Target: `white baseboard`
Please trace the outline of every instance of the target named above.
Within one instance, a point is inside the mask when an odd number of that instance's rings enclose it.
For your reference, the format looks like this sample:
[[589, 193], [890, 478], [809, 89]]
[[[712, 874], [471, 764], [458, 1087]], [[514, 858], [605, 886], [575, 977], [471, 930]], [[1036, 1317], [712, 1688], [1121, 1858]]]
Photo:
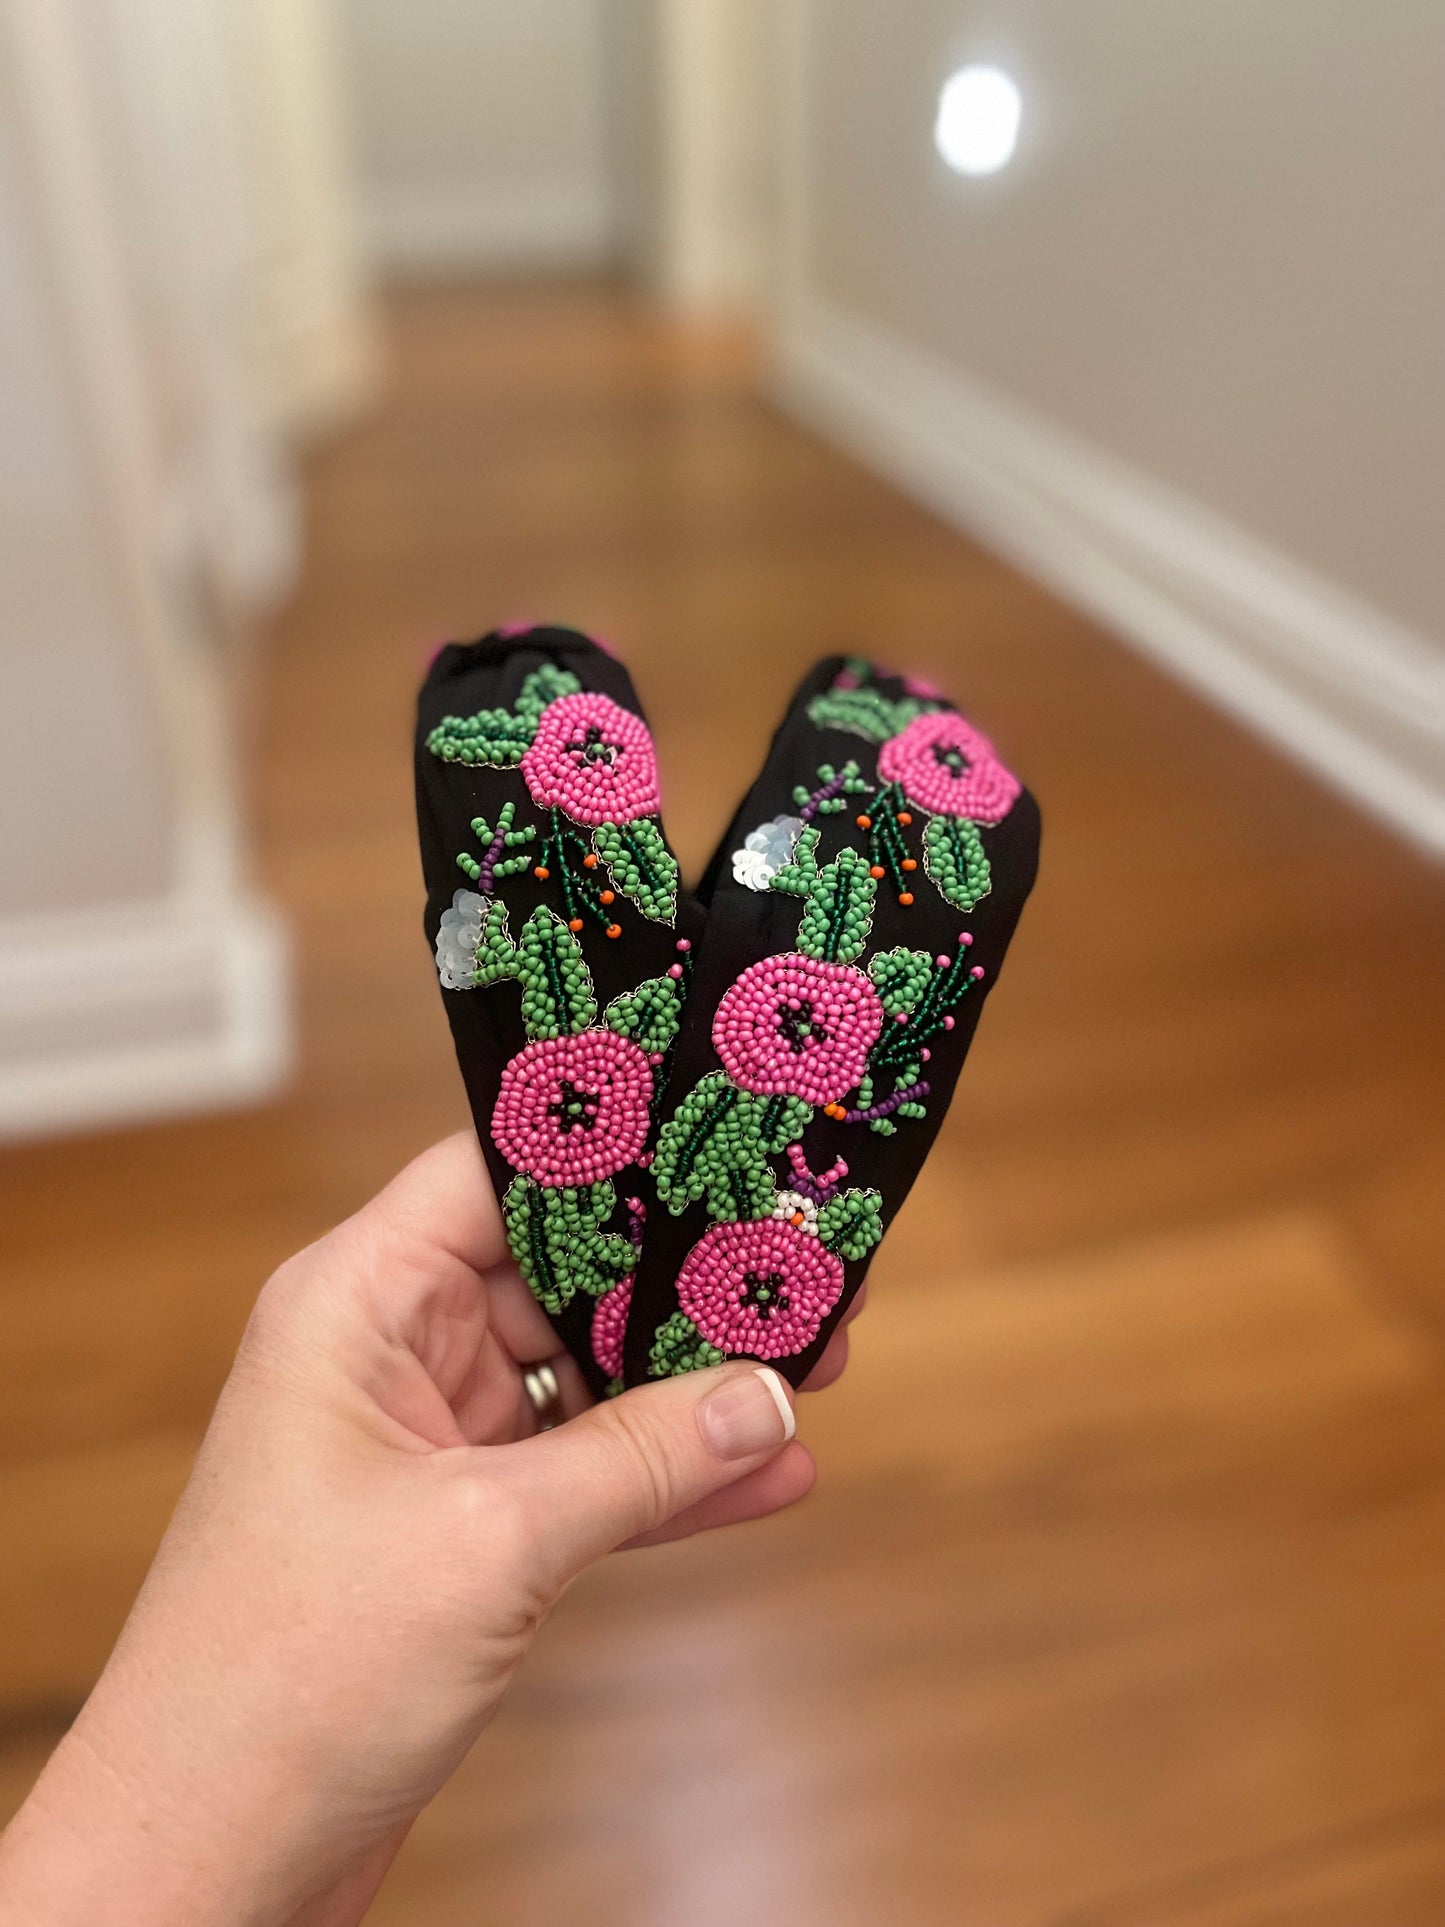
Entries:
[[779, 343], [778, 392], [785, 406], [1140, 648], [1423, 847], [1445, 853], [1445, 747], [1441, 727], [1445, 664], [1431, 644], [1192, 501], [906, 343], [835, 310], [808, 301], [798, 306]]
[[381, 269], [406, 276], [584, 271], [599, 268], [611, 258], [617, 241], [617, 212], [603, 192], [539, 190], [480, 194], [462, 187], [451, 189], [372, 189], [364, 204], [364, 231], [370, 257]]
[[141, 906], [80, 908], [64, 919], [0, 924], [0, 1141], [26, 1139], [222, 1108], [264, 1099], [279, 1090], [292, 1064], [289, 946], [284, 922], [260, 898], [205, 896]]

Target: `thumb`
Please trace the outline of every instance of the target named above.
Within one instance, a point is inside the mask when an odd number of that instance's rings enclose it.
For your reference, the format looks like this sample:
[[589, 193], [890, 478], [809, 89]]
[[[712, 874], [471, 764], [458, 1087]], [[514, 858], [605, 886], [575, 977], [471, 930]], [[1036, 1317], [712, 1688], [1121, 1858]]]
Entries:
[[508, 1470], [530, 1525], [530, 1536], [549, 1577], [560, 1587], [589, 1563], [628, 1540], [650, 1532], [773, 1460], [796, 1433], [791, 1391], [776, 1370], [752, 1363], [737, 1363], [685, 1374], [626, 1392], [533, 1439], [503, 1449], [511, 1461]]

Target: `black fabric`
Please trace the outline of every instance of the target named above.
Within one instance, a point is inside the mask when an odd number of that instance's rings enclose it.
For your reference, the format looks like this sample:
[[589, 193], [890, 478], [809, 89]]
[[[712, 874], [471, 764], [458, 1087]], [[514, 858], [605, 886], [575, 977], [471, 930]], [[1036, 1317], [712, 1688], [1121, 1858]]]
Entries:
[[[772, 1201], [783, 1211], [795, 1177], [788, 1137], [813, 1178], [845, 1159], [847, 1193], [878, 1193], [869, 1226], [885, 1230], [917, 1176], [940, 1123], [1035, 874], [1040, 816], [1031, 795], [1015, 789], [996, 821], [966, 824], [974, 854], [987, 853], [988, 892], [961, 910], [922, 860], [928, 811], [900, 809], [890, 863], [904, 856], [906, 870], [860, 883], [870, 832], [858, 822], [859, 803], [879, 788], [880, 730], [838, 727], [855, 703], [873, 703], [892, 729], [912, 718], [954, 716], [951, 703], [869, 666], [840, 658], [821, 663], [799, 686], [772, 744], [764, 769], [737, 811], [694, 896], [679, 890], [674, 917], [644, 916], [632, 901], [618, 902], [619, 936], [610, 939], [590, 921], [577, 937], [605, 1024], [611, 1001], [686, 966], [675, 988], [686, 995], [679, 1034], [654, 1070], [653, 1123], [640, 1158], [613, 1178], [619, 1204], [610, 1232], [623, 1226], [622, 1199], [635, 1195], [646, 1211], [625, 1329], [625, 1383], [707, 1362], [718, 1354], [680, 1311], [677, 1283], [690, 1257], [719, 1224], [759, 1222]], [[952, 1027], [929, 1034], [923, 1116], [891, 1112], [892, 1135], [828, 1114], [822, 1103], [740, 1096], [737, 1103], [785, 1113], [775, 1149], [743, 1206], [729, 1205], [727, 1191], [683, 1199], [677, 1152], [691, 1095], [724, 1077], [713, 1029], [717, 1008], [749, 966], [797, 951], [802, 919], [822, 897], [799, 895], [796, 877], [824, 876], [872, 894], [867, 942], [845, 971], [855, 985], [881, 951], [961, 958], [960, 931], [968, 932], [967, 972], [945, 973], [941, 981], [969, 983], [949, 1009]], [[640, 717], [627, 670], [577, 632], [547, 628], [446, 648], [432, 665], [419, 701], [416, 767], [419, 826], [427, 887], [426, 936], [432, 946], [456, 890], [470, 887], [456, 857], [478, 849], [471, 822], [513, 804], [515, 825], [544, 832], [548, 813], [534, 802], [521, 770], [443, 760], [428, 743], [444, 718], [515, 708], [530, 675], [547, 664]], [[476, 1125], [499, 1198], [517, 1175], [492, 1136], [503, 1070], [527, 1044], [516, 982], [442, 992]], [[813, 815], [807, 838], [795, 838], [787, 886], [750, 888], [734, 876], [734, 854], [757, 827], [800, 812], [798, 790], [817, 795], [821, 771], [853, 767], [853, 789], [835, 812]], [[619, 1387], [593, 1354], [593, 1322], [602, 1289], [594, 1280], [549, 1315], [596, 1395]], [[814, 1365], [866, 1274], [874, 1252], [848, 1256], [837, 1241], [843, 1288], [804, 1347], [768, 1360], [797, 1385]], [[557, 907], [556, 880], [539, 881], [527, 866], [496, 884], [515, 936], [538, 905]], [[844, 1098], [834, 1108], [844, 1112], [899, 1103], [879, 1081], [866, 1106]], [[898, 1023], [907, 1029], [917, 1013], [904, 992]], [[797, 1238], [817, 1236], [821, 1219], [797, 1230]], [[676, 1338], [680, 1330], [699, 1339], [691, 1351]]]

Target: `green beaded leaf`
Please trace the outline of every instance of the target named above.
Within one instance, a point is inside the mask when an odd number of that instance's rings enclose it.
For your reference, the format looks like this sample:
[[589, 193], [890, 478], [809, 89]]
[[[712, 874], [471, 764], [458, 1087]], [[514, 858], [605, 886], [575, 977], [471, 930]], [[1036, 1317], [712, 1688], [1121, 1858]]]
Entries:
[[678, 866], [655, 819], [644, 817], [627, 823], [598, 825], [593, 834], [594, 848], [608, 870], [615, 891], [634, 901], [643, 915], [655, 921], [669, 922], [674, 916], [678, 883]]
[[603, 1232], [600, 1228], [612, 1216], [616, 1204], [614, 1186], [605, 1180], [577, 1189], [580, 1208], [575, 1218], [570, 1213], [567, 1190], [562, 1191], [561, 1232], [566, 1241], [570, 1273], [576, 1288], [598, 1299], [635, 1269], [638, 1253], [631, 1239], [626, 1234]]
[[821, 833], [816, 827], [810, 826], [799, 833], [790, 860], [774, 871], [769, 883], [769, 888], [780, 893], [806, 896], [818, 881], [819, 871], [816, 855]]
[[640, 1048], [652, 1055], [661, 1055], [669, 1049], [678, 1031], [682, 1007], [681, 982], [666, 975], [644, 981], [633, 990], [619, 994], [604, 1011], [604, 1024], [611, 1030], [636, 1042]]
[[925, 868], [944, 898], [960, 910], [969, 911], [990, 891], [990, 868], [978, 826], [967, 818], [945, 815], [930, 816], [924, 835]]
[[509, 932], [507, 906], [497, 897], [488, 901], [476, 958], [476, 983], [478, 987], [489, 987], [519, 974], [519, 954]]
[[818, 1236], [825, 1246], [847, 1260], [861, 1260], [882, 1238], [882, 1198], [878, 1191], [853, 1189], [838, 1194], [823, 1205], [818, 1214], [817, 1225]]
[[880, 744], [899, 733], [920, 714], [936, 709], [940, 705], [906, 697], [893, 702], [881, 695], [876, 688], [866, 686], [860, 688], [828, 691], [813, 699], [808, 708], [809, 719], [818, 727], [837, 729], [860, 736], [872, 743]]
[[579, 692], [582, 685], [574, 675], [551, 664], [545, 664], [525, 678], [513, 711], [502, 708], [480, 710], [469, 717], [447, 716], [427, 735], [427, 749], [443, 761], [508, 768], [518, 765], [534, 738], [542, 711], [557, 697]]
[[503, 1214], [510, 1249], [527, 1284], [545, 1310], [556, 1316], [580, 1291], [596, 1299], [633, 1271], [637, 1254], [629, 1237], [599, 1229], [616, 1207], [613, 1187], [606, 1182], [580, 1187], [545, 1188], [521, 1174], [511, 1182], [503, 1200]]
[[808, 893], [797, 936], [797, 949], [820, 961], [850, 963], [866, 950], [877, 887], [866, 858], [855, 850], [845, 849], [819, 872]]
[[750, 1102], [757, 1118], [758, 1135], [765, 1153], [777, 1154], [800, 1139], [812, 1119], [812, 1109], [804, 1100], [792, 1095], [775, 1095], [765, 1098], [752, 1098]]
[[765, 1098], [741, 1090], [721, 1071], [706, 1075], [683, 1099], [660, 1133], [652, 1174], [660, 1200], [674, 1216], [682, 1212], [689, 1203], [705, 1199], [710, 1213], [719, 1222], [759, 1219], [769, 1215], [775, 1201], [775, 1185], [766, 1157], [799, 1138], [813, 1115], [809, 1106], [794, 1097]]
[[524, 925], [516, 947], [515, 974], [522, 985], [522, 1020], [530, 1040], [579, 1034], [595, 1022], [598, 1010], [591, 977], [576, 938], [555, 912], [539, 905]]
[[658, 1327], [649, 1354], [649, 1375], [663, 1377], [716, 1366], [724, 1362], [724, 1354], [703, 1338], [691, 1320], [683, 1312], [676, 1312], [662, 1325]]
[[516, 701], [515, 712], [519, 717], [531, 722], [534, 729], [546, 707], [559, 698], [581, 692], [582, 684], [574, 674], [551, 663], [544, 663], [525, 679]]
[[886, 1014], [891, 1017], [909, 1013], [917, 1004], [932, 977], [935, 962], [927, 952], [897, 948], [876, 954], [869, 963], [868, 970]]

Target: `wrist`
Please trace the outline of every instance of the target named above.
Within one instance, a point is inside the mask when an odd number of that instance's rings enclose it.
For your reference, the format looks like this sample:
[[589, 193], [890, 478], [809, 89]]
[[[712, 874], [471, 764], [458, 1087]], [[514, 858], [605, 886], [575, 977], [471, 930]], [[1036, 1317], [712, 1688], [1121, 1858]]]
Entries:
[[28, 1927], [165, 1927], [249, 1927], [285, 1919], [347, 1864], [344, 1851], [329, 1851], [323, 1815], [279, 1760], [252, 1745], [239, 1753], [228, 1745], [227, 1718], [213, 1718], [205, 1700], [193, 1701], [179, 1720], [173, 1695], [139, 1690], [114, 1660], [0, 1844], [0, 1921], [24, 1919]]

